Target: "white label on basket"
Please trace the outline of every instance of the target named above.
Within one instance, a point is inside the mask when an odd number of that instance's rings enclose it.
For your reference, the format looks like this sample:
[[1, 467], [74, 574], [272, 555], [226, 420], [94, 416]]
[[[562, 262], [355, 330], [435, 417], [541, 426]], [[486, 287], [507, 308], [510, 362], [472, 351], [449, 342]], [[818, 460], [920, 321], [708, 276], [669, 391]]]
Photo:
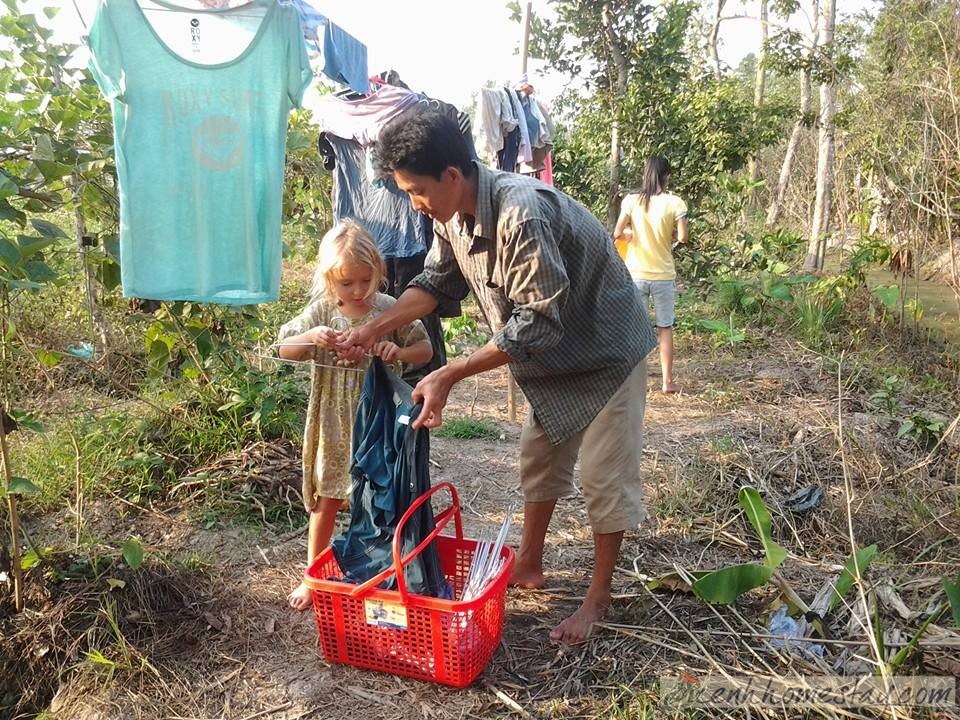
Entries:
[[367, 624], [396, 629], [407, 629], [407, 616], [405, 606], [401, 604], [367, 599], [364, 603], [366, 620]]

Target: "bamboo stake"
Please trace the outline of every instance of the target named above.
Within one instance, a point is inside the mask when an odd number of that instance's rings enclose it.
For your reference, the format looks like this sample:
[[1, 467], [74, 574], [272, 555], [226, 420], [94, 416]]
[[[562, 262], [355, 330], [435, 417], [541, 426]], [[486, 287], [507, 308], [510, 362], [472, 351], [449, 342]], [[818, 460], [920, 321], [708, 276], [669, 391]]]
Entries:
[[[10, 518], [11, 536], [11, 561], [14, 583], [15, 606], [17, 611], [21, 611], [23, 607], [23, 587], [19, 540], [20, 526], [16, 499], [16, 495], [7, 492], [6, 496]], [[9, 489], [11, 481], [11, 474], [9, 460], [9, 454], [6, 437], [6, 431], [0, 419], [0, 463], [3, 469], [4, 487]]]
[[[19, 536], [20, 527], [16, 496], [7, 492], [7, 501], [10, 519], [11, 533], [11, 561], [14, 580], [15, 605], [17, 612], [23, 609], [22, 571], [20, 555]], [[8, 289], [4, 286], [0, 300], [0, 409], [7, 411], [8, 383], [8, 361], [7, 340], [9, 300]], [[4, 488], [9, 489], [12, 474], [10, 468], [6, 434], [2, 419], [0, 419], [0, 461], [2, 465]]]
[[508, 368], [507, 372], [508, 386], [508, 418], [511, 423], [516, 423], [516, 391], [517, 393], [516, 384], [512, 373]]
[[[528, 2], [524, 3], [522, 22], [521, 61], [521, 74], [527, 74], [528, 64], [529, 38], [532, 6], [532, 2]], [[516, 397], [517, 391], [516, 384], [512, 374], [508, 369], [507, 373], [508, 391], [507, 403], [508, 407], [508, 418], [511, 423], [516, 423], [517, 400]]]

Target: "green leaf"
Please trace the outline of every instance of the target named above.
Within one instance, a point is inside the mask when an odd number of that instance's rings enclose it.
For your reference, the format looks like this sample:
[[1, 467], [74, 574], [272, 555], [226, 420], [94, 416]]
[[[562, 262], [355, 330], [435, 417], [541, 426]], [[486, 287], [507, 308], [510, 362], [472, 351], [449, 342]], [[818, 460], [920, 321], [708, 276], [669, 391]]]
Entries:
[[121, 281], [120, 265], [109, 259], [105, 259], [99, 265], [97, 269], [97, 276], [98, 280], [105, 290], [112, 290], [119, 286]]
[[161, 340], [155, 340], [150, 344], [148, 356], [149, 368], [151, 377], [158, 377], [164, 373], [170, 361], [170, 349], [166, 343]]
[[877, 286], [872, 291], [873, 295], [878, 298], [884, 307], [890, 310], [895, 310], [899, 304], [900, 290], [897, 285], [888, 285], [886, 286]]
[[767, 293], [772, 298], [788, 302], [792, 302], [794, 298], [787, 284], [785, 283], [779, 283], [772, 286]]
[[17, 223], [22, 227], [26, 221], [26, 214], [10, 205], [10, 203], [4, 199], [0, 201], [0, 220], [5, 220]]
[[33, 163], [47, 182], [61, 178], [69, 174], [74, 169], [70, 166], [54, 161], [34, 159]]
[[123, 580], [115, 578], [107, 578], [107, 584], [109, 590], [122, 589], [126, 587], [126, 582]]
[[205, 329], [195, 336], [194, 342], [199, 354], [201, 358], [205, 360], [209, 357], [213, 350], [213, 339], [209, 329]]
[[763, 545], [766, 557], [766, 565], [772, 570], [776, 569], [786, 558], [787, 552], [783, 547], [778, 545], [772, 538], [772, 521], [759, 493], [755, 488], [747, 486], [740, 489], [738, 496], [738, 501], [744, 509], [750, 522], [761, 541]]
[[850, 556], [834, 587], [834, 592], [828, 604], [828, 612], [832, 611], [852, 587], [855, 579], [859, 579], [871, 563], [877, 552], [877, 545], [874, 544], [861, 549], [854, 555]]
[[10, 279], [7, 283], [11, 289], [36, 290], [42, 289], [43, 285], [37, 282], [25, 280]]
[[104, 251], [115, 263], [119, 264], [120, 258], [119, 237], [116, 235], [103, 235], [100, 239]]
[[908, 418], [902, 421], [897, 433], [897, 438], [900, 439], [908, 435], [914, 430], [915, 426], [914, 421]]
[[55, 157], [52, 141], [49, 135], [44, 134], [37, 136], [33, 156], [33, 160], [54, 161]]
[[137, 569], [142, 565], [144, 557], [144, 550], [142, 545], [139, 540], [135, 538], [131, 538], [125, 542], [122, 548], [123, 557], [128, 566], [133, 570]]
[[730, 604], [734, 602], [740, 595], [769, 581], [772, 571], [768, 565], [745, 564], [728, 567], [709, 573], [695, 582], [692, 587], [694, 593], [703, 600], [712, 603]]
[[21, 558], [21, 570], [28, 570], [40, 564], [42, 558], [38, 552], [35, 549], [31, 548], [25, 552]]
[[17, 409], [11, 409], [10, 414], [20, 427], [28, 429], [34, 432], [40, 433], [45, 432], [45, 428], [41, 422], [37, 420], [30, 414], [26, 411]]
[[7, 494], [25, 495], [30, 494], [36, 494], [40, 493], [40, 489], [28, 479], [20, 477], [12, 477], [6, 489]]
[[62, 238], [66, 239], [68, 237], [64, 231], [57, 225], [51, 222], [37, 218], [32, 218], [30, 221], [32, 226], [43, 236], [49, 238]]
[[58, 365], [64, 354], [57, 352], [53, 352], [42, 349], [37, 349], [35, 352], [41, 363], [47, 367], [54, 367]]
[[34, 282], [45, 284], [58, 279], [59, 275], [45, 262], [38, 260], [32, 260], [24, 264], [23, 269], [29, 279]]
[[958, 575], [956, 582], [951, 582], [945, 577], [942, 578], [941, 582], [948, 599], [952, 614], [954, 623], [958, 627], [960, 627], [960, 575]]
[[50, 246], [55, 243], [55, 239], [50, 237], [38, 237], [23, 235], [18, 235], [17, 240], [21, 257], [25, 259], [30, 257]]
[[147, 328], [145, 335], [146, 346], [149, 352], [154, 343], [159, 342], [163, 344], [170, 350], [172, 350], [178, 337], [169, 331], [167, 325], [160, 321], [156, 321]]
[[20, 187], [9, 177], [5, 173], [0, 173], [0, 199], [4, 199], [17, 193]]
[[8, 268], [16, 267], [22, 259], [20, 248], [6, 237], [0, 235], [0, 266]]
[[726, 322], [709, 319], [701, 319], [699, 322], [701, 326], [716, 333], [725, 335], [729, 334], [730, 329], [728, 324]]

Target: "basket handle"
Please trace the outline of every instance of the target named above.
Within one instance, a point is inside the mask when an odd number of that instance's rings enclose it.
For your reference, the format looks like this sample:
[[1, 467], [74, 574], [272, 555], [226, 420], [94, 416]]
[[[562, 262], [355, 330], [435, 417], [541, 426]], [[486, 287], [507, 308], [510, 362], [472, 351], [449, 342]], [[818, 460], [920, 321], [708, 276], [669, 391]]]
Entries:
[[[394, 561], [392, 565], [353, 589], [350, 593], [351, 597], [361, 597], [367, 594], [392, 574], [396, 574], [398, 591], [404, 604], [408, 603], [408, 594], [402, 569], [431, 543], [449, 523], [452, 517], [455, 523], [456, 539], [463, 540], [462, 521], [458, 495], [454, 486], [448, 482], [443, 482], [432, 487], [417, 498], [406, 511], [396, 525], [392, 546]], [[435, 527], [418, 545], [405, 556], [401, 556], [402, 531], [404, 526], [422, 504], [426, 502], [441, 489], [447, 489], [451, 496], [451, 506], [435, 516]]]

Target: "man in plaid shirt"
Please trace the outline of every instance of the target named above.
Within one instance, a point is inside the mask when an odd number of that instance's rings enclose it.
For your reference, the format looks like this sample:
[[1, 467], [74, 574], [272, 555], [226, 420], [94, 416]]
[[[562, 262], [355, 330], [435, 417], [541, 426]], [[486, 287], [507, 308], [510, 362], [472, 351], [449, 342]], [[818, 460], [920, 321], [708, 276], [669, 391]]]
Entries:
[[492, 340], [467, 358], [456, 359], [425, 377], [414, 389], [414, 400], [424, 402], [416, 426], [438, 428], [451, 386], [464, 378], [508, 364], [531, 406], [520, 440], [520, 481], [525, 500], [523, 533], [512, 584], [534, 588], [544, 586], [542, 559], [546, 533], [557, 499], [574, 494], [573, 469], [582, 448], [581, 483], [594, 539], [594, 566], [590, 587], [580, 608], [551, 631], [551, 638], [568, 645], [585, 641], [610, 604], [612, 576], [625, 530], [636, 527], [644, 518], [640, 465], [646, 382], [646, 356], [656, 345], [656, 338], [627, 269], [617, 256], [611, 236], [588, 210], [567, 195], [529, 177], [492, 170], [472, 160], [455, 123], [439, 114], [414, 108], [393, 121], [380, 132], [375, 154], [380, 171], [390, 173], [418, 210], [433, 219], [435, 236], [421, 275], [414, 279], [392, 308], [343, 336], [340, 350], [347, 357], [358, 355], [388, 331], [431, 312], [442, 299], [463, 300], [471, 291], [494, 333]]

